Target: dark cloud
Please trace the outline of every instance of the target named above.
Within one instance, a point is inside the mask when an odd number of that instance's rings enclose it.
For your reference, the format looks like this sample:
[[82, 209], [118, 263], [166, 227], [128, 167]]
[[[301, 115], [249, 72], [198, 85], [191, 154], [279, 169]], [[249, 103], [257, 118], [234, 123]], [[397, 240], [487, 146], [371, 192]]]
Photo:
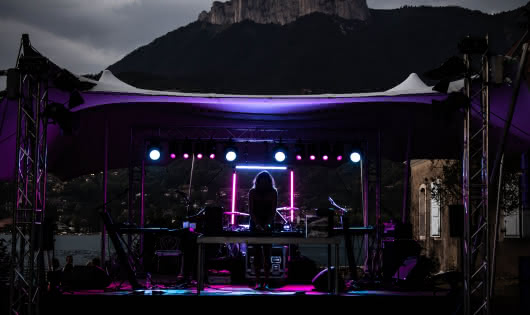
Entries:
[[[195, 20], [201, 11], [209, 9], [213, 0], [32, 0], [0, 0], [0, 70], [14, 66], [21, 34], [28, 33], [34, 46], [57, 63], [77, 73], [96, 73], [120, 59], [127, 53], [140, 46], [149, 43], [157, 37]], [[490, 13], [513, 9], [526, 4], [525, 0], [368, 0], [368, 5], [373, 8], [396, 8], [405, 5], [458, 5]], [[0, 81], [0, 91], [5, 87], [5, 79]]]

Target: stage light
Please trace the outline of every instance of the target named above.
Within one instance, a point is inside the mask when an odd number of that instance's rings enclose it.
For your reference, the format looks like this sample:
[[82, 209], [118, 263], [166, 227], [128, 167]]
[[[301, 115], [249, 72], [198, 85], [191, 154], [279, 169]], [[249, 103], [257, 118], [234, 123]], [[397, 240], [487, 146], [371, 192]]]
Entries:
[[322, 160], [327, 161], [331, 152], [329, 143], [325, 142], [322, 142], [320, 146], [320, 155], [322, 158]]
[[234, 162], [238, 157], [238, 150], [237, 148], [232, 140], [229, 140], [229, 141], [224, 151], [225, 153], [225, 159], [229, 162]]
[[192, 153], [192, 143], [186, 138], [182, 146], [182, 156], [184, 159], [188, 159]]
[[318, 155], [317, 150], [317, 146], [314, 144], [310, 144], [308, 148], [308, 152], [309, 158], [311, 161], [317, 160], [316, 159]]
[[287, 147], [282, 144], [280, 139], [280, 143], [276, 146], [274, 147], [273, 152], [275, 161], [279, 162], [283, 162], [286, 160], [287, 156]]
[[157, 161], [160, 159], [161, 155], [161, 148], [160, 143], [158, 139], [152, 139], [154, 140], [150, 140], [148, 145], [147, 148], [147, 152], [149, 159], [153, 161]]
[[357, 163], [361, 160], [361, 156], [360, 153], [356, 152], [352, 152], [350, 156], [350, 160], [355, 163]]
[[341, 143], [336, 143], [333, 148], [333, 155], [336, 159], [337, 161], [341, 161], [343, 160], [344, 150], [344, 145]]
[[286, 157], [285, 153], [281, 151], [277, 152], [276, 152], [274, 157], [277, 162], [281, 162], [285, 161]]
[[203, 142], [199, 140], [199, 141], [195, 143], [194, 148], [194, 152], [195, 156], [199, 159], [202, 159], [204, 155], [204, 147]]
[[206, 153], [209, 157], [211, 159], [215, 159], [216, 155], [217, 149], [215, 142], [214, 143], [213, 139], [210, 139], [207, 144], [207, 148]]
[[226, 153], [225, 157], [227, 161], [231, 162], [235, 161], [237, 157], [237, 153], [235, 152], [236, 151], [230, 150]]
[[238, 165], [237, 164], [236, 169], [253, 170], [287, 170], [287, 167], [285, 166], [274, 166], [256, 165]]
[[169, 143], [169, 148], [168, 146], [170, 157], [171, 159], [175, 159], [177, 157], [178, 153], [178, 144], [175, 140], [171, 140]]
[[159, 150], [160, 149], [154, 148], [149, 151], [149, 156], [151, 160], [156, 161], [160, 159], [161, 154]]
[[305, 159], [305, 147], [301, 140], [302, 139], [299, 139], [296, 144], [295, 147], [295, 154], [296, 160], [301, 161], [304, 157]]

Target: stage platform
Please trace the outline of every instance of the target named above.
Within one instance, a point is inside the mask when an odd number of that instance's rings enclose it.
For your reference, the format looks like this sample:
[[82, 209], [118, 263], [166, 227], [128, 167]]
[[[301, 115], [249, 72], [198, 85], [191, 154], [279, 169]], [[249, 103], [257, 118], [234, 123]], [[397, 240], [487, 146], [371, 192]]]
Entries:
[[105, 290], [79, 290], [45, 298], [42, 305], [44, 313], [57, 314], [72, 313], [73, 310], [94, 314], [103, 313], [136, 313], [141, 309], [149, 310], [152, 314], [173, 310], [177, 310], [185, 306], [186, 312], [195, 311], [199, 313], [212, 311], [217, 313], [222, 309], [236, 309], [246, 313], [251, 309], [259, 308], [260, 314], [264, 311], [268, 312], [283, 313], [290, 310], [299, 314], [303, 312], [313, 313], [318, 310], [340, 310], [349, 309], [353, 312], [363, 310], [368, 311], [372, 314], [451, 314], [455, 306], [455, 299], [445, 290], [439, 291], [363, 290], [342, 292], [337, 296], [324, 292], [315, 291], [312, 284], [287, 284], [267, 291], [258, 291], [247, 285], [207, 285], [198, 297], [196, 288], [192, 286], [186, 288], [168, 287], [155, 287], [151, 289], [133, 290], [128, 285], [122, 286], [118, 289], [111, 287]]

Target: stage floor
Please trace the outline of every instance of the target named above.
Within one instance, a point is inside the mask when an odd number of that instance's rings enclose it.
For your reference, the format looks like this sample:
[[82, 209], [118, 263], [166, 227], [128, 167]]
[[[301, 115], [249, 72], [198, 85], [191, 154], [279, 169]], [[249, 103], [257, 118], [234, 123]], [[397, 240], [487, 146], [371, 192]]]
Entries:
[[[313, 285], [301, 284], [289, 284], [277, 288], [273, 288], [267, 291], [256, 290], [246, 285], [205, 285], [204, 291], [201, 291], [201, 296], [284, 296], [307, 295], [314, 296], [331, 295], [328, 293], [314, 290]], [[122, 286], [121, 289], [91, 290], [79, 290], [63, 293], [64, 296], [72, 295], [83, 296], [105, 295], [106, 296], [194, 296], [198, 293], [194, 287], [184, 289], [168, 288], [160, 288], [154, 287], [150, 289], [133, 290], [128, 286]], [[354, 296], [377, 297], [391, 296], [396, 297], [400, 296], [405, 297], [443, 297], [448, 295], [449, 291], [401, 291], [379, 290], [357, 290], [342, 292], [339, 296]]]

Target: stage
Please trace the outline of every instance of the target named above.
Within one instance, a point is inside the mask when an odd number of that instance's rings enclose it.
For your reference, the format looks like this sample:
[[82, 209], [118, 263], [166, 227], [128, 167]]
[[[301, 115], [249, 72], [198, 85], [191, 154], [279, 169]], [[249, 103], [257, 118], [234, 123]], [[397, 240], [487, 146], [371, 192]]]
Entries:
[[[368, 310], [373, 314], [386, 313], [393, 311], [400, 313], [413, 314], [425, 314], [426, 308], [430, 310], [428, 314], [450, 314], [455, 304], [454, 298], [448, 290], [432, 291], [378, 290], [362, 290], [341, 292], [338, 296], [323, 292], [315, 291], [312, 284], [288, 284], [276, 287], [268, 291], [259, 291], [254, 289], [249, 285], [206, 285], [199, 298], [195, 287], [178, 289], [156, 284], [153, 289], [133, 290], [127, 284], [118, 289], [112, 286], [105, 290], [81, 290], [70, 292], [65, 292], [61, 295], [49, 296], [43, 300], [42, 309], [44, 313], [52, 312], [72, 313], [72, 308], [88, 313], [97, 313], [104, 309], [106, 313], [112, 311], [137, 313], [140, 309], [150, 311], [150, 313], [174, 310], [189, 310], [200, 306], [201, 311], [226, 311], [247, 312], [259, 306], [260, 313], [266, 311], [283, 312], [287, 310], [304, 311], [313, 311], [328, 309], [345, 310], [349, 309], [353, 311]], [[236, 300], [232, 297], [246, 297]], [[252, 306], [248, 303], [259, 303]], [[56, 305], [64, 305], [64, 309], [60, 307]]]

